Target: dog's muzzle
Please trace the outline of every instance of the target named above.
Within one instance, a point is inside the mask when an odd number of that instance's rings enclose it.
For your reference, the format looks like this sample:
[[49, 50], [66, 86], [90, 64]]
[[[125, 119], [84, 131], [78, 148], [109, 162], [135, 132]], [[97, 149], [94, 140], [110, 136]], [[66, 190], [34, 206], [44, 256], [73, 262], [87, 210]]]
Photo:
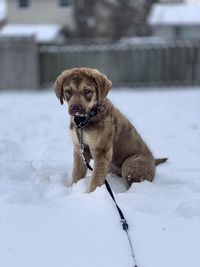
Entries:
[[73, 116], [85, 116], [85, 112], [86, 113], [82, 106], [83, 105], [78, 104], [74, 104], [70, 106], [69, 109], [69, 114]]

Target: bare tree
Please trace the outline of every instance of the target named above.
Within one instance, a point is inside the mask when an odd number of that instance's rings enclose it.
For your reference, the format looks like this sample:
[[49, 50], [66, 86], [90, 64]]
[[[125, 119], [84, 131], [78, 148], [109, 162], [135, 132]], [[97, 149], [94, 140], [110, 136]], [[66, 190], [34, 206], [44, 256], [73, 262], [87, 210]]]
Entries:
[[117, 39], [123, 36], [136, 35], [144, 35], [148, 34], [149, 30], [146, 22], [146, 18], [149, 12], [151, 5], [157, 0], [95, 0], [74, 0], [74, 10], [77, 32], [77, 36], [82, 38], [103, 37]]
[[77, 36], [80, 37], [95, 37], [96, 33], [96, 21], [95, 6], [98, 1], [90, 0], [75, 0], [74, 3], [74, 12], [76, 24], [77, 32]]

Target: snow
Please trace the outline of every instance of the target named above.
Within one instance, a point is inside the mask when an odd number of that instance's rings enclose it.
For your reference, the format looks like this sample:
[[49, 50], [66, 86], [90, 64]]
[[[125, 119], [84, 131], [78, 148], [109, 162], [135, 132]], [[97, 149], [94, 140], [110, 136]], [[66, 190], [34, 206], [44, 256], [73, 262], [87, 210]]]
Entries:
[[[70, 182], [70, 175], [72, 167], [72, 146], [68, 129], [69, 118], [66, 107], [60, 105], [52, 90], [44, 92], [0, 92], [0, 99], [0, 215], [0, 266], [5, 267], [19, 266], [24, 267], [67, 267], [95, 267], [129, 267], [133, 266], [130, 250], [125, 233], [121, 228], [118, 214], [110, 197], [103, 186], [90, 194], [85, 193], [87, 188], [90, 174], [72, 187], [66, 187]], [[159, 166], [153, 183], [145, 182], [134, 184], [127, 192], [119, 177], [108, 175], [108, 180], [115, 193], [116, 198], [128, 221], [130, 229], [129, 233], [134, 246], [136, 260], [139, 267], [200, 267], [199, 253], [200, 241], [200, 138], [200, 88], [155, 90], [128, 90], [123, 89], [110, 92], [109, 97], [116, 106], [120, 108], [135, 125], [157, 157], [169, 156], [169, 162]]]
[[200, 23], [200, 15], [199, 17], [200, 11], [200, 3], [198, 2], [196, 3], [181, 3], [173, 4], [175, 3], [169, 4], [153, 4], [150, 13], [148, 17], [148, 23], [153, 26], [156, 25], [199, 25]]
[[145, 45], [145, 44], [150, 45], [151, 45], [166, 44], [166, 39], [162, 38], [163, 37], [151, 36], [147, 36], [143, 37], [122, 37], [118, 42], [119, 45], [125, 45], [123, 46], [132, 45], [139, 46], [141, 47]]
[[31, 24], [7, 24], [1, 29], [0, 34], [0, 36], [12, 36], [17, 37], [26, 36], [30, 36], [34, 35], [37, 42], [51, 42], [55, 40], [59, 33], [61, 28], [59, 25], [49, 24], [39, 24], [35, 25]]
[[198, 4], [200, 3], [200, 0], [184, 0], [185, 3], [189, 3]]

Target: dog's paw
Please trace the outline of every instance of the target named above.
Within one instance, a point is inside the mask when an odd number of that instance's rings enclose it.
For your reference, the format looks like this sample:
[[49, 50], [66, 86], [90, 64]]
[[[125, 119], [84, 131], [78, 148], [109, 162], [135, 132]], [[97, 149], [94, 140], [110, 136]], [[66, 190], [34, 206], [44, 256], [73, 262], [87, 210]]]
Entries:
[[91, 193], [95, 191], [96, 187], [91, 187], [89, 186], [86, 192], [87, 193]]
[[88, 193], [94, 192], [97, 188], [102, 186], [104, 183], [99, 183], [91, 182], [89, 185], [87, 192]]
[[91, 183], [88, 188], [87, 191], [87, 193], [91, 193], [95, 191], [95, 190], [98, 186], [98, 185]]

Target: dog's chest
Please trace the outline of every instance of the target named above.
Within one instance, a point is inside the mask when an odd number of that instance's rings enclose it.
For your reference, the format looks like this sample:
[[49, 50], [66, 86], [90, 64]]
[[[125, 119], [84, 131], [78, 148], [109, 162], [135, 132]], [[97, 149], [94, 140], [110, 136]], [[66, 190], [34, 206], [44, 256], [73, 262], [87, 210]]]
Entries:
[[[83, 141], [84, 145], [86, 145], [90, 148], [96, 147], [95, 146], [95, 145], [97, 142], [96, 134], [94, 132], [90, 131], [84, 131], [83, 129]], [[76, 130], [74, 129], [73, 129], [69, 132], [71, 132], [72, 139], [74, 144], [79, 145], [79, 141]]]

